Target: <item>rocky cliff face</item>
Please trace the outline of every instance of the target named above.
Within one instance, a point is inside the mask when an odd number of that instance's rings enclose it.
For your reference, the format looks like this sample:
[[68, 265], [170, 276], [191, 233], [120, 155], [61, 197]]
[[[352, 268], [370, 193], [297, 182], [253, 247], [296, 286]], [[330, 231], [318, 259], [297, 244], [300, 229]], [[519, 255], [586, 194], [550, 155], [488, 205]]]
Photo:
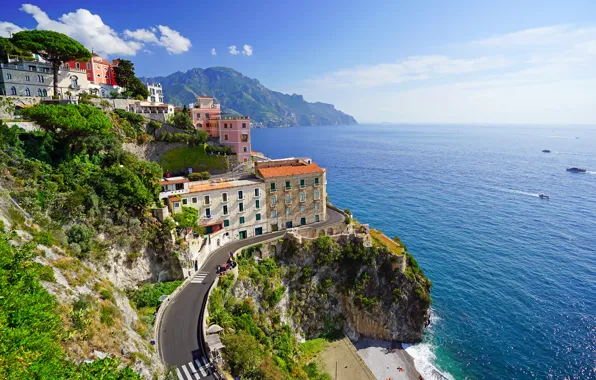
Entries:
[[252, 298], [257, 307], [268, 309], [290, 325], [300, 338], [312, 338], [334, 329], [341, 329], [353, 340], [367, 338], [415, 343], [420, 341], [428, 319], [431, 284], [410, 258], [404, 271], [400, 271], [399, 258], [385, 248], [366, 246], [369, 240], [354, 236], [336, 241], [328, 236], [308, 240], [286, 235], [280, 250], [275, 258], [276, 264], [282, 267], [282, 282], [286, 290], [277, 304], [271, 306], [269, 298], [263, 299], [267, 282], [257, 284], [249, 278], [239, 278], [232, 291], [236, 299]]

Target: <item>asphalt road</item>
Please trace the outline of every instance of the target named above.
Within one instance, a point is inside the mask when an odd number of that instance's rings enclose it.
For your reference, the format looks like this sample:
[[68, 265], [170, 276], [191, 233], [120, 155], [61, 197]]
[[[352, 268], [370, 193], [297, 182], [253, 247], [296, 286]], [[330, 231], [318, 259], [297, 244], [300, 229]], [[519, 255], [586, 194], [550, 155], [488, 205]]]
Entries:
[[[209, 290], [217, 276], [216, 269], [217, 265], [224, 264], [229, 257], [229, 252], [233, 252], [244, 247], [253, 245], [269, 239], [283, 236], [287, 230], [284, 230], [234, 242], [215, 250], [191, 281], [169, 304], [164, 312], [161, 322], [158, 339], [160, 354], [167, 366], [175, 366], [177, 375], [180, 380], [201, 379], [215, 379], [212, 372], [202, 337], [201, 325], [202, 317]], [[304, 227], [324, 227], [344, 220], [344, 216], [331, 208], [327, 208], [328, 220]]]

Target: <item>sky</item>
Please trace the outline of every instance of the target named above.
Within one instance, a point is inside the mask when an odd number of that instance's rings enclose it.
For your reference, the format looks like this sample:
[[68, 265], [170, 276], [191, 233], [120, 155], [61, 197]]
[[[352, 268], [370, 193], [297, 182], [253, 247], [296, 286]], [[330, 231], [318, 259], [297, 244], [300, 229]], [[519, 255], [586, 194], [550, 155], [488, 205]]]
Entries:
[[197, 67], [226, 66], [257, 79], [268, 88], [286, 93], [303, 94], [306, 100], [326, 102], [353, 116], [360, 122], [503, 124], [596, 124], [596, 1], [505, 0], [497, 1], [407, 1], [385, 0], [362, 2], [306, 0], [298, 1], [227, 1], [193, 3], [173, 0], [167, 2], [133, 1], [56, 1], [30, 2], [4, 0], [0, 9], [0, 37], [24, 29], [49, 29], [65, 33], [106, 58], [123, 58], [133, 60], [138, 76], [160, 76]]

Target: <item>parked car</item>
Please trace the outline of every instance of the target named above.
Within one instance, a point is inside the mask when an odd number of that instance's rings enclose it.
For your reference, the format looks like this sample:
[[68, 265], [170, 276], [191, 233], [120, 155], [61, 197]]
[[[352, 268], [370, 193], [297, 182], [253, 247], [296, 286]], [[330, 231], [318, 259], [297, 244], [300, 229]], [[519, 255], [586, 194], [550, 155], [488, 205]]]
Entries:
[[231, 258], [229, 259], [228, 259], [226, 263], [217, 266], [217, 273], [222, 274], [235, 267], [236, 267], [237, 263]]

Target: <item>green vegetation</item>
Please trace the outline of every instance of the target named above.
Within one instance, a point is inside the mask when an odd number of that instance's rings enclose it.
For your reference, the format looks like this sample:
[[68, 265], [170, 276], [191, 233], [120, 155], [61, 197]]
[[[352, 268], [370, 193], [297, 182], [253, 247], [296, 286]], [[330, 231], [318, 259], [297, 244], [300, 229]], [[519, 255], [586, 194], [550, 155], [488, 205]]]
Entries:
[[20, 49], [37, 54], [44, 59], [52, 63], [53, 73], [54, 98], [58, 96], [58, 73], [60, 65], [64, 62], [72, 60], [88, 61], [92, 58], [92, 54], [80, 43], [62, 33], [46, 30], [25, 30], [14, 34], [11, 39], [12, 44]]
[[152, 284], [146, 284], [135, 290], [131, 290], [127, 291], [129, 298], [134, 302], [137, 307], [157, 307], [161, 303], [160, 298], [162, 296], [171, 294], [183, 281], [172, 281], [170, 282], [163, 282]]
[[178, 224], [178, 228], [183, 229], [197, 227], [198, 217], [198, 211], [196, 208], [185, 206], [182, 207], [182, 212], [174, 215], [174, 219]]
[[8, 57], [12, 58], [23, 59], [27, 61], [34, 61], [34, 58], [30, 52], [19, 48], [14, 45], [9, 38], [0, 37], [0, 63], [8, 63]]
[[[22, 246], [15, 246], [9, 243], [9, 239], [15, 239], [13, 235], [0, 231], [0, 379], [88, 379], [92, 378], [113, 379], [141, 379], [128, 367], [119, 368], [121, 363], [117, 359], [111, 358], [95, 361], [90, 364], [76, 364], [68, 360], [61, 344], [62, 339], [69, 339], [62, 319], [58, 311], [58, 304], [53, 296], [48, 293], [40, 283], [47, 275], [46, 267], [34, 264], [33, 243]], [[83, 299], [74, 310], [74, 326], [84, 329], [87, 324], [84, 310], [89, 308]]]
[[172, 124], [179, 128], [184, 129], [194, 129], [193, 125], [192, 120], [189, 115], [188, 112], [180, 111], [175, 111], [173, 115], [170, 116], [169, 121]]
[[204, 146], [195, 146], [193, 147], [184, 147], [171, 150], [165, 153], [160, 160], [160, 164], [164, 171], [175, 172], [187, 169], [188, 168], [192, 168], [193, 172], [212, 171], [218, 171], [227, 169], [227, 160], [223, 157], [206, 154]]
[[211, 176], [208, 172], [204, 171], [205, 172], [196, 173], [192, 173], [188, 175], [188, 179], [191, 181], [208, 180]]
[[114, 69], [115, 78], [117, 83], [122, 87], [126, 89], [123, 93], [123, 96], [129, 98], [140, 98], [141, 100], [146, 99], [149, 95], [148, 89], [142, 81], [135, 76], [134, 64], [130, 60], [126, 60], [119, 58], [118, 60], [118, 64]]

